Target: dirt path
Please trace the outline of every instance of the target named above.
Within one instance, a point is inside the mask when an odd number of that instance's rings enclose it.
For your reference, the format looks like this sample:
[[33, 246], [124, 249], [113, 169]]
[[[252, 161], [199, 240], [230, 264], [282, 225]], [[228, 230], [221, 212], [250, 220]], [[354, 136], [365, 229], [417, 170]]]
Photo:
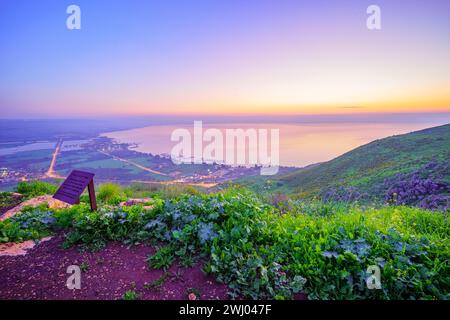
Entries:
[[[188, 299], [189, 289], [194, 288], [200, 295], [199, 299], [227, 299], [227, 285], [219, 284], [212, 278], [202, 272], [200, 263], [191, 268], [182, 268], [175, 265], [169, 269], [161, 286], [154, 288], [145, 288], [144, 284], [157, 280], [165, 273], [161, 270], [149, 270], [146, 261], [147, 255], [154, 253], [154, 248], [142, 245], [128, 247], [119, 243], [112, 243], [102, 250], [97, 252], [81, 252], [75, 248], [62, 249], [63, 235], [58, 235], [50, 240], [39, 244], [24, 256], [0, 257], [0, 299], [121, 299], [126, 290], [133, 290], [138, 293], [141, 299]], [[71, 265], [83, 266], [81, 277], [81, 290], [71, 290], [66, 287], [67, 278], [71, 275], [66, 273], [67, 269]]]

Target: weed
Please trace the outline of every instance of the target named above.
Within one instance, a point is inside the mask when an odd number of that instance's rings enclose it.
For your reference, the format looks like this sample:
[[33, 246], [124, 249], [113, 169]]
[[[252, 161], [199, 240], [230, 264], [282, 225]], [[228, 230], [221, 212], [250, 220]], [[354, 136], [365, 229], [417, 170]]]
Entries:
[[151, 291], [159, 291], [163, 288], [162, 287], [168, 276], [167, 273], [163, 273], [160, 277], [150, 282], [144, 284], [144, 288]]
[[155, 269], [162, 269], [167, 270], [172, 264], [174, 260], [174, 250], [172, 246], [168, 245], [158, 249], [158, 250], [155, 254], [148, 257], [147, 260], [149, 267]]
[[139, 300], [140, 297], [138, 293], [132, 290], [129, 290], [125, 292], [122, 297], [123, 300]]

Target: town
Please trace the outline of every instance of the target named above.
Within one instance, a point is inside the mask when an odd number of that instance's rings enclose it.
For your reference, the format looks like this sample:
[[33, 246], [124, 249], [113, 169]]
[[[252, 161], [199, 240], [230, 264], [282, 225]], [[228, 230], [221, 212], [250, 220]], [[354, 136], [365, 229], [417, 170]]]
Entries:
[[[95, 173], [95, 178], [97, 182], [110, 181], [124, 185], [133, 183], [152, 184], [186, 184], [206, 188], [213, 187], [220, 183], [235, 180], [240, 178], [259, 175], [262, 168], [258, 165], [249, 166], [239, 165], [233, 166], [221, 163], [202, 161], [198, 163], [187, 163], [175, 164], [169, 154], [149, 154], [135, 151], [133, 144], [118, 143], [109, 138], [99, 136], [86, 140], [65, 140], [61, 138], [53, 143], [54, 147], [50, 149], [26, 150], [25, 146], [16, 150], [17, 152], [0, 157], [0, 190], [11, 190], [20, 181], [38, 180], [51, 181], [57, 181], [66, 177], [74, 168]], [[294, 168], [280, 167], [281, 172], [288, 172]]]

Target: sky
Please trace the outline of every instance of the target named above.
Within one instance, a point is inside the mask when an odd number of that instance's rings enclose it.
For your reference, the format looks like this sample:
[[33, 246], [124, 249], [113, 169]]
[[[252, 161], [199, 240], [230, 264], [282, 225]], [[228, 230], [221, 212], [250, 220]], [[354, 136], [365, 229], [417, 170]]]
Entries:
[[[303, 1], [273, 0], [69, 0], [0, 0], [0, 118], [30, 118], [121, 115], [243, 114], [247, 115], [334, 114], [417, 112], [450, 112], [450, 1], [446, 0], [328, 0]], [[81, 7], [81, 30], [69, 30], [66, 26], [66, 9], [71, 3]], [[381, 8], [381, 30], [370, 30], [366, 28], [367, 6], [375, 4]]]

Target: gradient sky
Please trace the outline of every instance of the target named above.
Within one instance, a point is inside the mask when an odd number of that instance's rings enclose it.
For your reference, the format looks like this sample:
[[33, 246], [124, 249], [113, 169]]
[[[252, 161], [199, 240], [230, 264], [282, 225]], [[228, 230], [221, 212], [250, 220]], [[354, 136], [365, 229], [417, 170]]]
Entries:
[[[0, 0], [0, 117], [29, 117], [140, 114], [217, 114], [221, 113], [302, 114], [381, 112], [450, 111], [450, 0], [355, 0], [303, 1], [272, 0], [157, 0], [152, 1], [126, 0], [50, 0], [46, 1]], [[371, 4], [380, 5], [382, 12], [382, 31], [369, 31], [366, 27], [366, 7]], [[71, 4], [80, 5], [82, 13], [82, 29], [70, 31], [66, 27], [66, 7]]]

